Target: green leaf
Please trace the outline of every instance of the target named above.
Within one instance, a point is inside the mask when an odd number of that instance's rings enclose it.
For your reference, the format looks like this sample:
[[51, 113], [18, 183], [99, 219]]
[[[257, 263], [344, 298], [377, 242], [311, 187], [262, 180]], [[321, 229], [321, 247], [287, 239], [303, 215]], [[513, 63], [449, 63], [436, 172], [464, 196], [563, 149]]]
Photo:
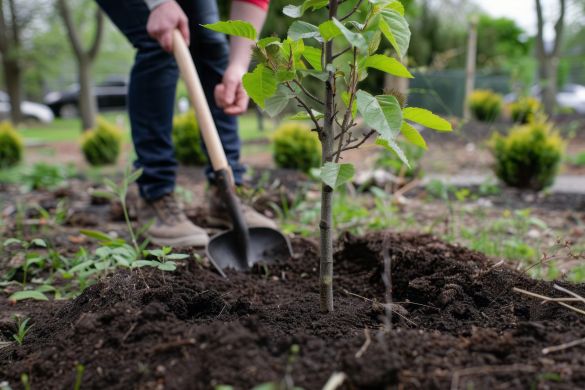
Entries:
[[303, 58], [317, 71], [322, 71], [322, 64], [321, 59], [322, 55], [322, 51], [320, 48], [316, 48], [311, 46], [305, 46], [303, 54]]
[[119, 192], [118, 191], [118, 187], [117, 184], [110, 179], [108, 178], [104, 178], [104, 183], [108, 188], [110, 190], [115, 193]]
[[328, 41], [342, 34], [341, 31], [333, 21], [329, 20], [319, 25], [319, 30], [323, 39], [326, 41]]
[[373, 55], [378, 49], [380, 45], [381, 41], [381, 35], [382, 35], [380, 31], [376, 31], [374, 32], [367, 32], [365, 33], [366, 39], [368, 42], [368, 55]]
[[408, 141], [414, 145], [426, 150], [428, 149], [426, 142], [417, 129], [408, 123], [403, 121], [401, 128], [401, 132]]
[[333, 22], [341, 32], [343, 35], [352, 46], [357, 48], [360, 53], [364, 54], [368, 54], [368, 44], [365, 39], [361, 34], [352, 32], [345, 27], [343, 23], [334, 18], [332, 20]]
[[290, 5], [284, 6], [283, 13], [288, 16], [294, 18], [298, 18], [302, 16], [309, 8], [316, 10], [325, 7], [330, 2], [327, 0], [306, 0], [303, 4], [298, 6]]
[[39, 291], [33, 290], [28, 290], [26, 291], [19, 291], [12, 294], [9, 298], [10, 301], [18, 301], [30, 299], [42, 301], [48, 301], [48, 297], [43, 293]]
[[384, 55], [380, 54], [376, 54], [366, 58], [364, 62], [364, 66], [370, 68], [374, 68], [395, 76], [406, 78], [413, 78], [412, 74], [411, 74], [403, 64], [394, 58]]
[[37, 246], [37, 247], [41, 247], [46, 248], [47, 246], [45, 240], [38, 238], [36, 238], [31, 241], [31, 244]]
[[403, 4], [398, 0], [370, 0], [369, 2], [372, 4], [376, 5], [383, 9], [388, 8], [396, 11], [400, 14], [404, 16], [405, 12], [405, 10]]
[[232, 386], [228, 385], [216, 385], [214, 389], [215, 390], [234, 390], [234, 388]]
[[388, 150], [393, 152], [396, 153], [400, 160], [409, 168], [411, 168], [407, 158], [405, 154], [402, 150], [396, 143], [394, 140], [390, 140], [379, 138], [376, 140], [376, 144], [381, 146]]
[[277, 79], [278, 82], [281, 83], [294, 80], [295, 78], [296, 73], [294, 71], [288, 70], [278, 70], [276, 75]]
[[267, 37], [259, 40], [256, 44], [259, 48], [264, 48], [270, 44], [278, 42], [279, 44], [280, 40], [278, 37]]
[[379, 20], [379, 27], [383, 34], [393, 47], [400, 58], [405, 56], [409, 46], [411, 33], [406, 19], [398, 12], [392, 9], [386, 9], [381, 12], [381, 17]]
[[440, 131], [452, 131], [452, 125], [446, 120], [434, 114], [430, 111], [425, 109], [412, 107], [408, 107], [403, 110], [403, 118], [419, 124], [428, 128]]
[[143, 170], [144, 169], [140, 168], [131, 173], [128, 177], [127, 180], [128, 184], [134, 183], [135, 182], [139, 179], [143, 172]]
[[9, 246], [13, 244], [17, 244], [22, 246], [23, 241], [15, 238], [9, 238], [3, 242], [3, 246], [5, 247]]
[[281, 51], [284, 57], [288, 60], [290, 57], [292, 51], [293, 61], [293, 65], [296, 67], [299, 63], [301, 57], [304, 51], [304, 44], [303, 40], [294, 41], [287, 37], [282, 43]]
[[158, 264], [157, 268], [162, 271], [171, 271], [171, 272], [176, 270], [176, 265], [175, 263], [171, 261], [166, 261], [168, 262], [160, 263]]
[[288, 88], [283, 85], [279, 85], [277, 91], [274, 95], [269, 98], [265, 100], [265, 106], [264, 110], [270, 117], [274, 117], [284, 110], [294, 96], [294, 95]]
[[311, 69], [304, 69], [298, 71], [304, 76], [309, 76], [314, 77], [322, 81], [327, 81], [329, 77], [329, 72], [317, 71], [319, 70]]
[[110, 192], [96, 190], [91, 192], [91, 196], [101, 198], [109, 199], [113, 199], [116, 195]]
[[262, 108], [265, 108], [265, 100], [274, 94], [277, 88], [277, 80], [275, 74], [268, 68], [261, 64], [259, 64], [253, 72], [245, 74], [242, 80], [244, 88], [245, 88], [249, 96], [253, 99], [256, 104]]
[[[305, 111], [301, 111], [286, 119], [291, 120], [311, 120], [311, 118], [307, 112]], [[312, 109], [312, 113], [315, 118], [315, 119], [319, 120], [323, 118], [324, 118], [324, 114]]]
[[138, 261], [134, 261], [131, 266], [133, 268], [139, 268], [147, 266], [152, 267], [158, 267], [161, 263], [157, 261], [151, 260], [136, 260]]
[[98, 240], [99, 241], [104, 241], [108, 242], [113, 240], [114, 239], [107, 234], [96, 230], [82, 229], [80, 231], [81, 234], [90, 238], [93, 238]]
[[288, 37], [294, 41], [301, 39], [308, 39], [313, 38], [318, 41], [322, 41], [318, 26], [302, 21], [295, 21], [290, 25], [288, 32]]
[[221, 21], [211, 24], [204, 24], [203, 27], [215, 31], [229, 35], [242, 37], [247, 38], [251, 40], [256, 40], [257, 33], [254, 27], [251, 23], [243, 21], [237, 20], [232, 20], [228, 21]]
[[322, 166], [320, 176], [322, 181], [327, 185], [335, 189], [336, 188], [350, 181], [353, 177], [355, 173], [355, 167], [351, 164], [346, 163], [342, 164], [327, 162]]
[[172, 260], [182, 260], [186, 259], [190, 257], [191, 256], [187, 254], [173, 253], [172, 253], [167, 256], [167, 259]]
[[402, 122], [402, 111], [400, 105], [394, 96], [388, 95], [380, 95], [375, 97], [360, 89], [356, 94], [357, 106], [358, 110], [363, 117], [366, 124], [377, 131], [382, 138], [390, 140], [394, 139], [400, 130]]

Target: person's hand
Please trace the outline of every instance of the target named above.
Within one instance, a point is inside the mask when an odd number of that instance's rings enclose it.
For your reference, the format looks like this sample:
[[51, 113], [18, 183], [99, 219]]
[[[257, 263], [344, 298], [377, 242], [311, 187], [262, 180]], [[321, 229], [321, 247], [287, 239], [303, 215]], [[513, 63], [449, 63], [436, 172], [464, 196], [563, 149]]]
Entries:
[[214, 95], [217, 106], [223, 109], [226, 114], [231, 115], [239, 115], [245, 112], [247, 109], [249, 98], [242, 84], [242, 78], [246, 71], [247, 70], [234, 66], [228, 66], [225, 72], [221, 83], [215, 87]]
[[188, 23], [187, 17], [178, 4], [173, 0], [169, 0], [156, 7], [151, 12], [147, 24], [147, 31], [150, 36], [158, 41], [165, 51], [171, 52], [173, 48], [173, 30], [178, 29], [189, 46], [190, 39]]

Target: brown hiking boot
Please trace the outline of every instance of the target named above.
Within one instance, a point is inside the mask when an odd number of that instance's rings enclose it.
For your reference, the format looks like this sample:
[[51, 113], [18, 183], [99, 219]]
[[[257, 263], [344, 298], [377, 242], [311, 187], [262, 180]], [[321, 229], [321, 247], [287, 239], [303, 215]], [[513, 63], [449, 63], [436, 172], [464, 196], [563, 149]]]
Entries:
[[163, 246], [185, 247], [189, 246], [202, 247], [208, 243], [209, 238], [205, 230], [189, 221], [180, 207], [173, 194], [168, 194], [154, 201], [150, 201], [142, 200], [138, 214], [141, 223], [149, 223], [154, 220], [152, 224], [145, 233], [153, 244]]
[[[210, 187], [206, 195], [208, 199], [209, 209], [209, 215], [206, 222], [211, 226], [219, 227], [232, 228], [232, 222], [227, 209], [216, 186], [210, 186]], [[265, 227], [275, 229], [277, 229], [277, 225], [274, 221], [255, 210], [251, 207], [240, 202], [241, 210], [248, 227]]]

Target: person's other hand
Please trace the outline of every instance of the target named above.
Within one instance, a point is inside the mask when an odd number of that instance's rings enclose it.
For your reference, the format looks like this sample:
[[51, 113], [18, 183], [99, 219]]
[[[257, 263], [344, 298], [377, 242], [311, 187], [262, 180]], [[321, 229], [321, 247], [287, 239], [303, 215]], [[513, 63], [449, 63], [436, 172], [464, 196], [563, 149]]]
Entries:
[[179, 29], [188, 46], [190, 39], [188, 21], [187, 17], [178, 4], [173, 0], [169, 0], [156, 7], [151, 12], [147, 24], [147, 31], [150, 36], [158, 41], [165, 51], [171, 52], [173, 48], [173, 30]]
[[242, 84], [242, 78], [246, 71], [235, 66], [228, 66], [225, 72], [221, 83], [215, 87], [214, 95], [217, 106], [223, 109], [226, 114], [231, 115], [239, 115], [245, 112], [248, 106], [249, 98]]

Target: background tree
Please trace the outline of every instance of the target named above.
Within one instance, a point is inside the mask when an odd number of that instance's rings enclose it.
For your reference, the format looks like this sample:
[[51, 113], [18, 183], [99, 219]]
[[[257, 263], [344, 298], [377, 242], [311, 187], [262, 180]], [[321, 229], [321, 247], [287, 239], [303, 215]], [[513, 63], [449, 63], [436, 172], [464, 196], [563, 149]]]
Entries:
[[561, 45], [564, 31], [566, 4], [566, 0], [559, 0], [559, 15], [554, 27], [555, 34], [552, 43], [551, 48], [547, 50], [544, 34], [545, 22], [541, 0], [535, 0], [536, 4], [537, 20], [536, 53], [539, 64], [539, 75], [542, 88], [542, 99], [545, 111], [549, 115], [553, 115], [556, 104], [557, 83], [559, 59], [561, 49]]
[[82, 129], [87, 130], [94, 127], [97, 110], [97, 106], [96, 99], [93, 93], [93, 78], [91, 73], [92, 65], [98, 53], [102, 39], [104, 27], [104, 18], [103, 13], [97, 7], [94, 14], [95, 24], [95, 32], [88, 49], [83, 48], [81, 34], [76, 26], [67, 0], [58, 0], [57, 3], [59, 12], [64, 22], [69, 40], [77, 61], [80, 93], [80, 110], [82, 122]]

